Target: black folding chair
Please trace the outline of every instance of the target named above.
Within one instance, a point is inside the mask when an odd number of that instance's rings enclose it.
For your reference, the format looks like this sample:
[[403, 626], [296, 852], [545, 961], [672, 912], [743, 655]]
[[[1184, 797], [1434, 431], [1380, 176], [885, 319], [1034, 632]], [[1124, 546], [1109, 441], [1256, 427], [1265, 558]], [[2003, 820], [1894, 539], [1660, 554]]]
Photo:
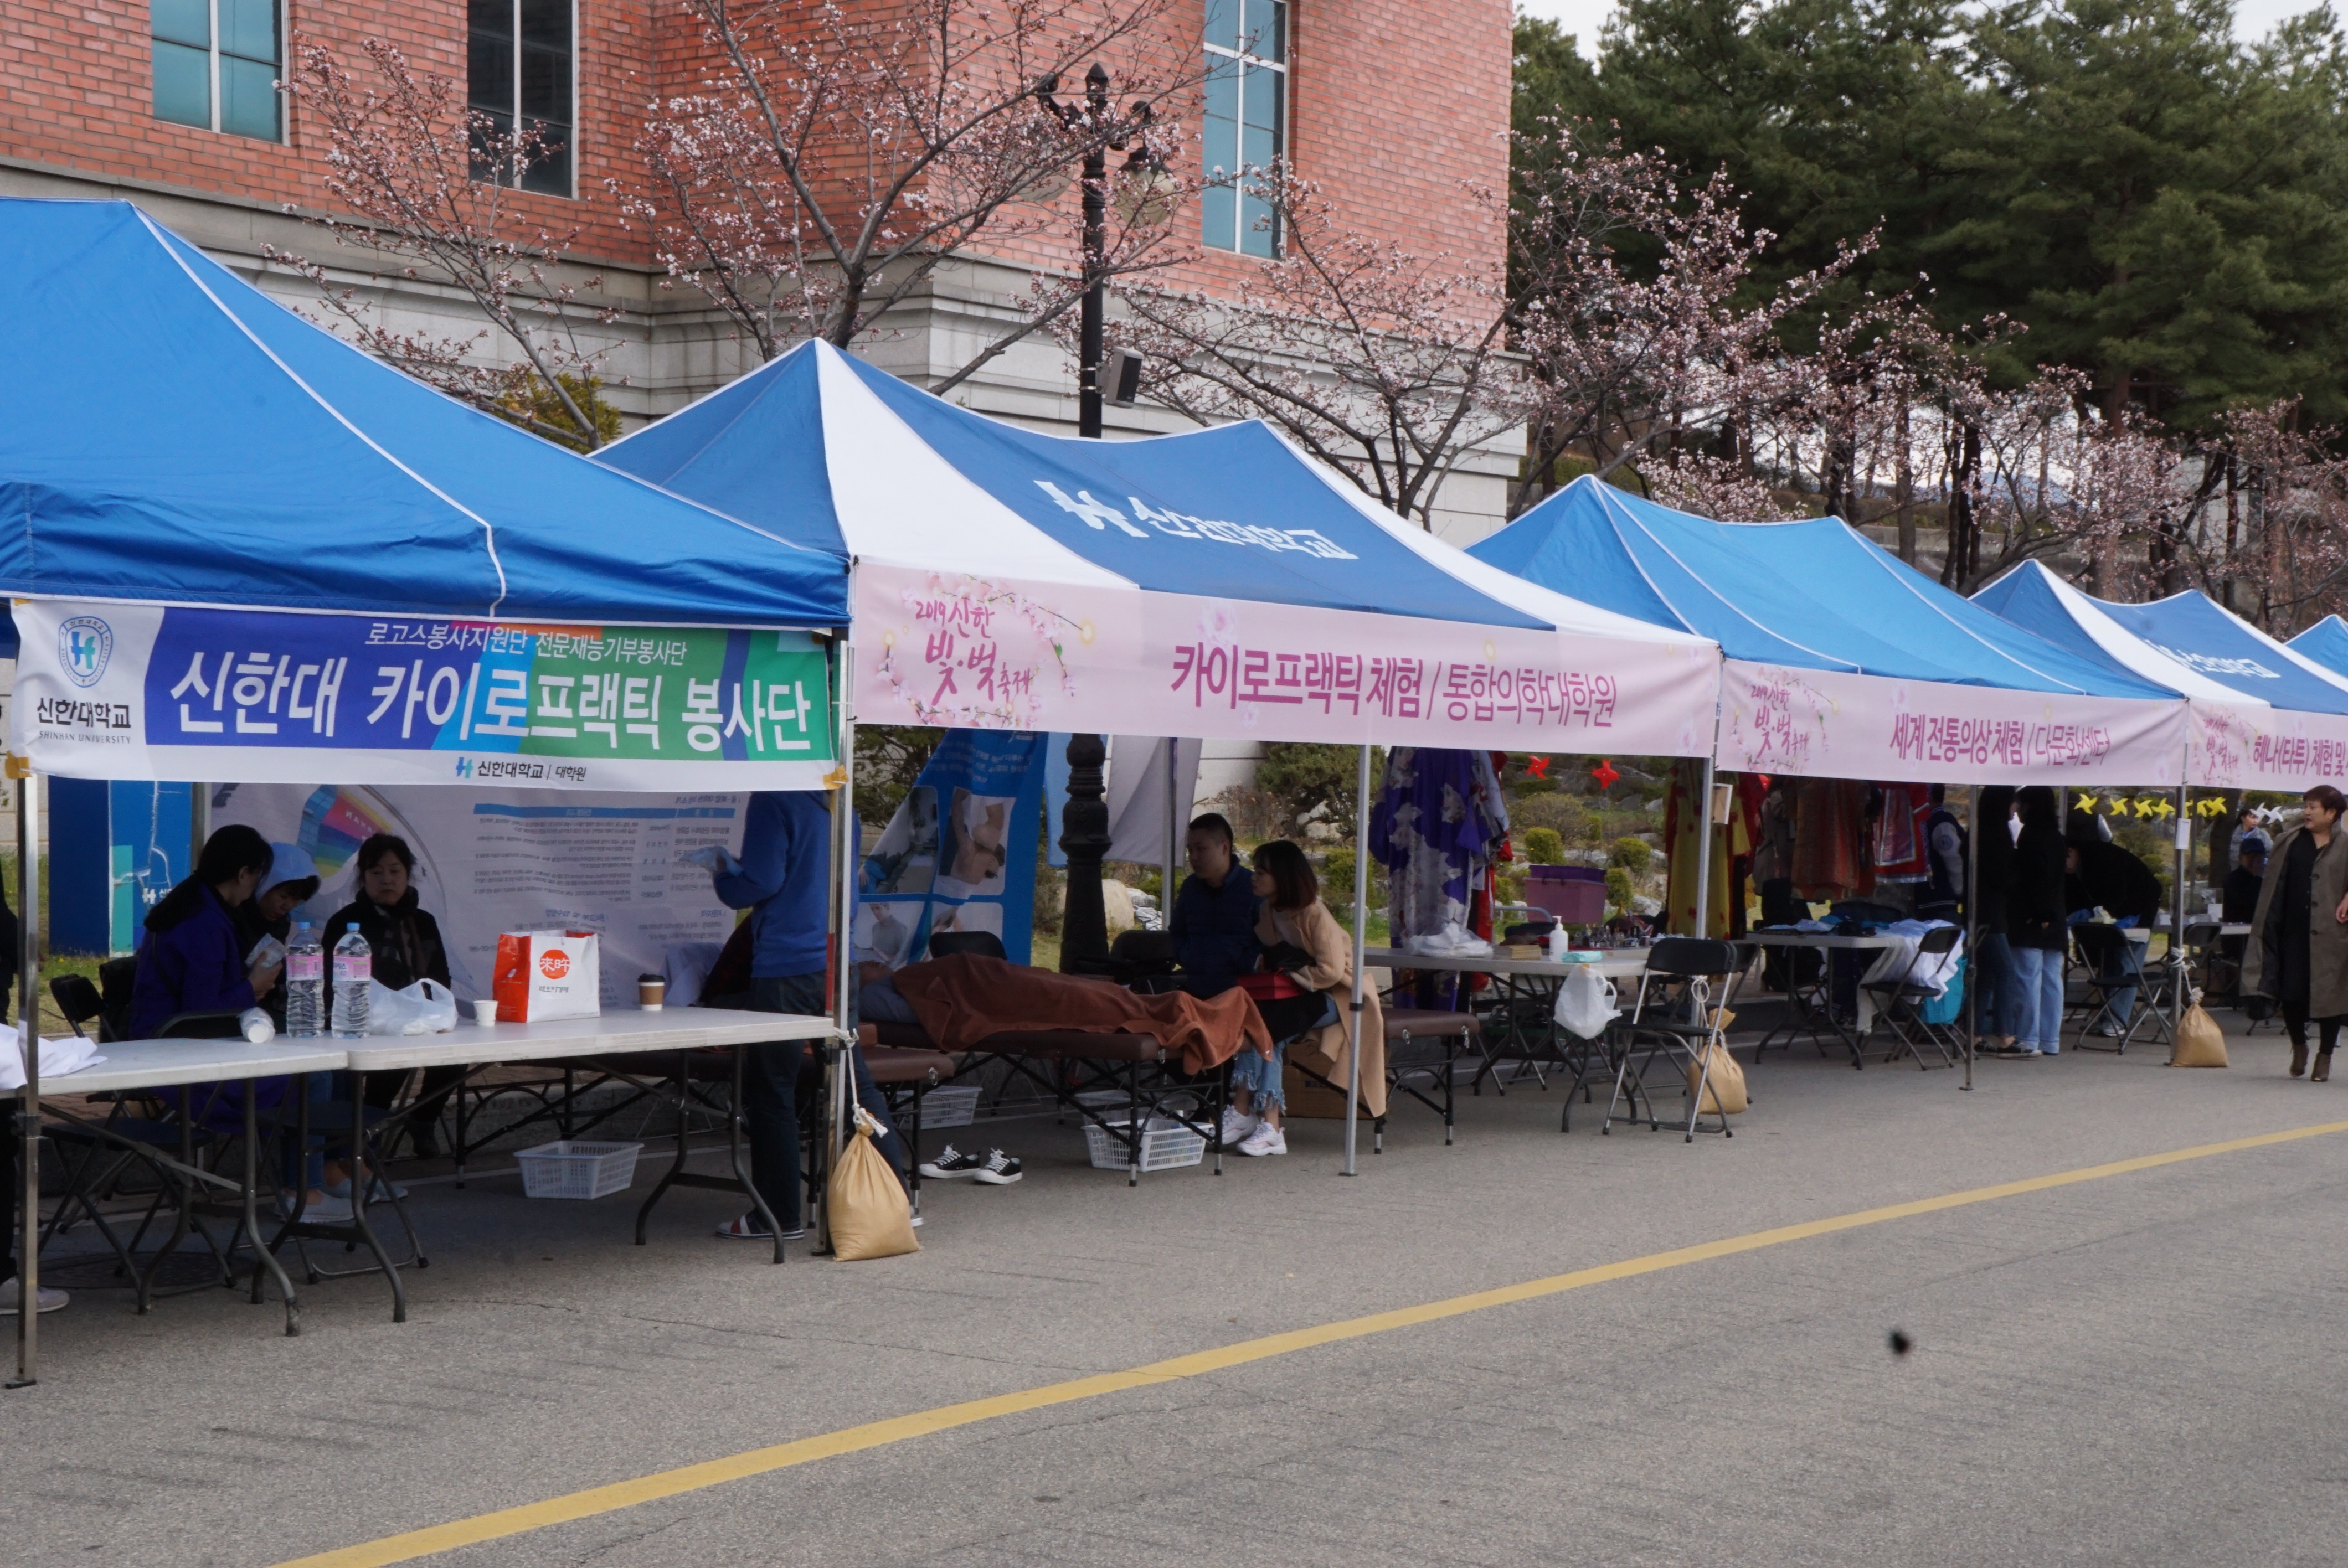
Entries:
[[[1617, 1108], [1628, 1101], [1627, 1122], [1638, 1121], [1637, 1103], [1644, 1099], [1651, 1131], [1663, 1125], [1646, 1076], [1658, 1059], [1678, 1070], [1673, 1074], [1688, 1102], [1684, 1141], [1692, 1143], [1706, 1096], [1715, 1050], [1726, 1050], [1720, 1025], [1721, 1005], [1714, 1000], [1715, 983], [1725, 1001], [1729, 984], [1738, 973], [1736, 947], [1725, 940], [1676, 937], [1661, 938], [1650, 951], [1631, 1020], [1615, 1027], [1619, 1061], [1614, 1089], [1601, 1133], [1609, 1133]], [[1733, 1137], [1725, 1111], [1715, 1102], [1720, 1126], [1704, 1129]]]
[[[1935, 1025], [1922, 1016], [1923, 1007], [1941, 995], [1933, 987], [1915, 984], [1906, 975], [1862, 984], [1861, 989], [1874, 999], [1878, 1018], [1899, 1041], [1884, 1056], [1887, 1066], [1905, 1053], [1914, 1055], [1921, 1070], [1930, 1070], [1921, 1051], [1927, 1045], [1940, 1053], [1944, 1066], [1954, 1067], [1963, 1051], [1953, 1024]], [[1918, 942], [1916, 958], [1943, 959], [1954, 948], [1962, 931], [1951, 924], [1930, 929]]]

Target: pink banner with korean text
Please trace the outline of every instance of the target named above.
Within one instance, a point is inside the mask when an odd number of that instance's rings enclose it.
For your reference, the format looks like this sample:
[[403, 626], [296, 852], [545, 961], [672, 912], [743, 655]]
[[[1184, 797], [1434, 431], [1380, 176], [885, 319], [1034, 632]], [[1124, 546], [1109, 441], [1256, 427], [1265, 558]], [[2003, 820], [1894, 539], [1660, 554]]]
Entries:
[[1653, 639], [1622, 639], [1087, 585], [1048, 584], [860, 562], [854, 585], [855, 716], [859, 723], [1143, 733], [1189, 737], [1554, 749], [1612, 754], [1702, 755], [1711, 743], [1720, 665], [1713, 643], [1658, 630]]
[[2233, 704], [2198, 697], [2190, 702], [2189, 784], [2212, 787], [2298, 792], [2320, 784], [2348, 787], [2348, 716], [2287, 710], [2255, 704]]
[[1728, 770], [1828, 777], [2019, 784], [2104, 782], [2172, 787], [2181, 781], [2188, 732], [2184, 702], [2114, 699], [1923, 682], [1727, 661], [1725, 666], [1717, 765]]

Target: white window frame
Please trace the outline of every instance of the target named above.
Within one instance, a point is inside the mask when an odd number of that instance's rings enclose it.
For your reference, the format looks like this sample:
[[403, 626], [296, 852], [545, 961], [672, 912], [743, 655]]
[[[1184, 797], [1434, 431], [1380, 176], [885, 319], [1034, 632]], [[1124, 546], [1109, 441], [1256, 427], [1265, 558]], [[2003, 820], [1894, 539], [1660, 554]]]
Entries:
[[[221, 125], [221, 31], [220, 13], [221, 0], [208, 0], [209, 33], [208, 57], [208, 87], [210, 123], [208, 129], [214, 134], [236, 134], [247, 139], [261, 139], [271, 145], [290, 145], [290, 102], [283, 87], [278, 88], [279, 107], [277, 135], [273, 138], [250, 138], [242, 132], [225, 131]], [[287, 79], [287, 55], [290, 37], [289, 0], [278, 0], [275, 7], [280, 56], [275, 66], [280, 83]], [[150, 62], [154, 40], [150, 20]], [[184, 124], [179, 121], [164, 120], [164, 124]], [[150, 83], [150, 117], [152, 109]]]
[[[558, 195], [559, 200], [577, 200], [580, 166], [581, 123], [583, 119], [579, 90], [581, 55], [581, 32], [579, 23], [579, 0], [570, 0], [570, 94], [572, 119], [570, 128], [569, 187]], [[512, 117], [517, 131], [521, 123], [520, 92], [523, 46], [520, 12], [522, 0], [504, 0], [511, 16], [512, 59], [509, 101], [513, 105]], [[525, 190], [509, 169], [497, 182], [503, 187], [528, 195], [543, 195], [554, 193]]]
[[[1278, 73], [1280, 143], [1275, 162], [1283, 168], [1288, 164], [1291, 138], [1290, 70], [1286, 60], [1272, 60], [1208, 40], [1203, 46], [1210, 56], [1234, 63], [1239, 74], [1236, 90], [1238, 100], [1237, 135], [1243, 144], [1247, 128], [1247, 68], [1253, 67]], [[1202, 239], [1210, 248], [1248, 257], [1242, 242], [1246, 231], [1242, 190], [1234, 184], [1234, 225], [1226, 243], [1210, 236]], [[1287, 13], [1283, 20], [1283, 54], [1292, 53], [1295, 0], [1286, 0]], [[1277, 259], [1282, 249], [1283, 235], [1275, 229], [1271, 259]], [[1243, 8], [1244, 0], [1231, 0]]]

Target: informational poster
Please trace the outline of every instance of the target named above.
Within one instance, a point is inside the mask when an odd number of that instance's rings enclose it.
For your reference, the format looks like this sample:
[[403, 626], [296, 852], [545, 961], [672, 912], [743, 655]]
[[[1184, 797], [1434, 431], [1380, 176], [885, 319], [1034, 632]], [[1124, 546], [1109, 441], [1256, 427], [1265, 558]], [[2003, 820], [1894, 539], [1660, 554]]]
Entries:
[[604, 627], [38, 600], [18, 603], [21, 692], [11, 717], [11, 748], [39, 770], [77, 777], [294, 782], [319, 777], [564, 790], [824, 787], [834, 753], [828, 655], [807, 632], [690, 628]]
[[636, 976], [662, 970], [668, 948], [682, 943], [725, 941], [737, 917], [715, 897], [709, 873], [681, 856], [713, 844], [739, 854], [747, 795], [736, 794], [549, 794], [540, 791], [462, 791], [439, 786], [215, 785], [211, 795], [213, 826], [247, 823], [273, 843], [293, 843], [312, 857], [323, 880], [320, 892], [295, 915], [319, 927], [330, 947], [340, 932], [324, 932], [326, 920], [358, 897], [357, 850], [375, 833], [403, 837], [417, 858], [413, 882], [421, 907], [436, 917], [448, 949], [454, 990], [462, 1000], [489, 997], [499, 934], [506, 931], [592, 930], [602, 938], [602, 1000], [607, 1010], [634, 1006]]
[[955, 730], [947, 733], [861, 866], [854, 941], [857, 957], [897, 967], [928, 957], [931, 938], [940, 932], [984, 930], [1000, 937], [1010, 962], [1026, 964], [1031, 958], [1037, 825], [1040, 813], [1045, 735]]

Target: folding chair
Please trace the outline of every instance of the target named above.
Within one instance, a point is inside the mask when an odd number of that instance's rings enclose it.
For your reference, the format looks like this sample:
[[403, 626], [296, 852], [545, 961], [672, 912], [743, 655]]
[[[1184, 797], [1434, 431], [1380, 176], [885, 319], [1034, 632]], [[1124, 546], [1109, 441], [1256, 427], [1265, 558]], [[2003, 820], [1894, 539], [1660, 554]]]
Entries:
[[[1921, 1051], [1928, 1045], [1941, 1056], [1943, 1066], [1954, 1067], [1962, 1051], [1962, 1043], [1954, 1031], [1954, 1024], [1936, 1025], [1923, 1016], [1924, 1007], [1942, 994], [1931, 987], [1914, 983], [1905, 975], [1883, 980], [1862, 983], [1861, 989], [1875, 999], [1877, 1015], [1899, 1042], [1885, 1053], [1887, 1066], [1904, 1054], [1914, 1054], [1921, 1071], [1930, 1069]], [[1962, 930], [1952, 924], [1930, 929], [1919, 941], [1916, 958], [1943, 959], [1954, 948]]]
[[2122, 1048], [2137, 1042], [2140, 1030], [2154, 1043], [2173, 1043], [2172, 1008], [2181, 1011], [2180, 998], [2188, 1001], [2193, 994], [2191, 972], [2196, 964], [2205, 964], [2209, 954], [2214, 950], [2221, 927], [2218, 922], [2189, 922], [2179, 933], [2172, 933], [2166, 950], [2159, 960], [2145, 964], [2139, 1009], [2129, 1022], [2120, 1042]]
[[[2100, 924], [2074, 927], [2070, 945], [2083, 969], [2084, 994], [2078, 1006], [2065, 1010], [2079, 1012], [2077, 1048], [2124, 1053], [2139, 1025], [2153, 977], [2148, 968], [2140, 964], [2137, 974], [2106, 974], [2110, 958], [2128, 953], [2135, 946], [2124, 931]], [[2117, 993], [2134, 990], [2129, 1016], [2120, 1018], [2114, 1004]], [[2096, 1030], [2106, 1025], [2116, 1033], [2099, 1036]], [[2109, 1046], [2094, 1043], [2098, 1038], [2114, 1040]]]
[[[1715, 981], [1725, 999], [1728, 985], [1738, 973], [1736, 948], [1725, 940], [1676, 937], [1659, 939], [1650, 951], [1631, 1020], [1615, 1027], [1620, 1053], [1615, 1086], [1601, 1132], [1608, 1134], [1618, 1106], [1629, 1102], [1626, 1122], [1640, 1120], [1635, 1107], [1644, 1098], [1651, 1131], [1663, 1126], [1646, 1076], [1658, 1058], [1684, 1070], [1673, 1074], [1689, 1102], [1684, 1141], [1691, 1143], [1698, 1127], [1715, 1049], [1725, 1050], [1720, 1021], [1721, 1006], [1713, 1000]], [[1725, 1110], [1719, 1110], [1719, 1132], [1733, 1138]], [[1684, 1074], [1688, 1069], [1695, 1073], [1692, 1091]], [[1663, 995], [1653, 995], [1659, 984]], [[1651, 1015], [1651, 999], [1658, 1004]]]

